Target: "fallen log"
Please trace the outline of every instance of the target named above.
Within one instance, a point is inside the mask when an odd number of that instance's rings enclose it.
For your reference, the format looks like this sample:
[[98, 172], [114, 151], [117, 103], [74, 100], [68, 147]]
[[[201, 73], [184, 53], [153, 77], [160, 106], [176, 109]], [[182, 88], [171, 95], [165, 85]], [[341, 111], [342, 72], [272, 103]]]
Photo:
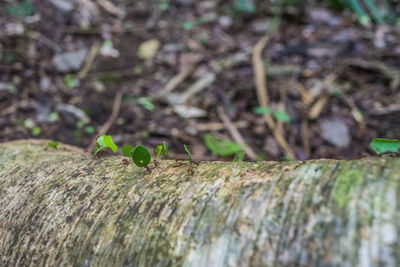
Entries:
[[206, 162], [191, 166], [186, 162], [162, 161], [150, 173], [131, 164], [125, 165], [122, 157], [114, 156], [99, 159], [63, 144], [56, 149], [47, 146], [48, 141], [17, 141], [0, 144], [0, 248], [1, 266], [242, 266], [331, 266], [382, 266], [395, 266], [400, 264], [399, 220], [400, 158], [389, 157], [371, 158], [350, 161], [324, 160], [285, 163], [273, 162], [240, 163]]

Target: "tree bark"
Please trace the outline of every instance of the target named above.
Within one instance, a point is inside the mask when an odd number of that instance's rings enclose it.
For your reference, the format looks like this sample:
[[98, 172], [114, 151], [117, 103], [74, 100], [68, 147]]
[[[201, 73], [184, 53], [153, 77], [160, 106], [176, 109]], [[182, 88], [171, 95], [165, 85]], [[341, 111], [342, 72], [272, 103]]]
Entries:
[[145, 169], [136, 167], [132, 163], [125, 165], [122, 157], [114, 156], [99, 159], [62, 144], [56, 150], [47, 146], [48, 141], [18, 141], [0, 145], [0, 266], [245, 266], [398, 266], [400, 262], [400, 243], [398, 238], [400, 223], [399, 201], [400, 157], [365, 158], [351, 161], [323, 160], [284, 163], [274, 162], [241, 163], [221, 162], [205, 162], [191, 166], [187, 162], [161, 161], [149, 174]]

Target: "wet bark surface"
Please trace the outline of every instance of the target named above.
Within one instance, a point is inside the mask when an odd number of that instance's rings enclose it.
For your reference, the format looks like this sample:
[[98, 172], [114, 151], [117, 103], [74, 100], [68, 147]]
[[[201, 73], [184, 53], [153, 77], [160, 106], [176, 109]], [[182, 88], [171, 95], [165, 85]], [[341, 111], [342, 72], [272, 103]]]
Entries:
[[96, 158], [64, 145], [54, 149], [47, 146], [48, 141], [18, 141], [0, 145], [0, 266], [182, 266], [348, 266], [352, 265], [373, 266], [396, 266], [400, 262], [398, 234], [400, 224], [399, 200], [400, 158], [366, 158], [351, 161], [321, 160], [283, 163], [277, 162], [238, 163], [218, 162], [204, 162], [191, 166], [186, 162], [162, 161], [150, 173], [131, 164], [125, 165], [121, 157]]

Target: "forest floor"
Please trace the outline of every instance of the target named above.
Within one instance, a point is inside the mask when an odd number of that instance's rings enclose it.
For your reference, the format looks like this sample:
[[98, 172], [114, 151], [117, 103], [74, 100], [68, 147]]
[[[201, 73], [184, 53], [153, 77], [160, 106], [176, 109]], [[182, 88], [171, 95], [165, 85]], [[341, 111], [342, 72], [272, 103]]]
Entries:
[[[169, 142], [170, 151], [178, 158], [184, 154], [183, 143], [190, 146], [196, 159], [224, 159], [212, 154], [205, 144], [204, 136], [210, 133], [220, 139], [243, 140], [258, 159], [281, 160], [291, 150], [299, 160], [314, 158], [356, 158], [373, 153], [369, 145], [373, 137], [400, 138], [400, 27], [388, 26], [361, 26], [349, 11], [334, 11], [323, 4], [285, 7], [276, 31], [269, 32], [274, 18], [273, 8], [265, 1], [250, 12], [236, 9], [233, 1], [201, 1], [187, 0], [165, 1], [118, 1], [104, 0], [94, 1], [36, 0], [34, 1], [3, 1], [0, 5], [0, 138], [2, 142], [27, 138], [47, 138], [85, 148], [89, 146], [101, 129], [112, 135], [117, 144], [146, 145], [153, 148], [162, 141]], [[263, 90], [263, 81], [256, 77], [257, 70], [266, 72], [266, 86], [269, 99], [258, 98], [257, 94]], [[259, 111], [271, 112], [269, 125]], [[251, 52], [257, 44], [261, 52], [259, 58]], [[253, 110], [266, 102], [271, 109]]]

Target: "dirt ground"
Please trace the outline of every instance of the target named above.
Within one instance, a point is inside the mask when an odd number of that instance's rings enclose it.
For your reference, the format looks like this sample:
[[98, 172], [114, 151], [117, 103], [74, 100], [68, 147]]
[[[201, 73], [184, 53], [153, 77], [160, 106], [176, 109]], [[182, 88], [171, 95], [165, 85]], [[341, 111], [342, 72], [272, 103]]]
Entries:
[[[271, 160], [282, 160], [290, 149], [297, 159], [330, 158], [352, 159], [373, 153], [369, 145], [373, 137], [400, 138], [400, 26], [361, 26], [352, 12], [335, 10], [323, 3], [316, 4], [311, 1], [303, 1], [299, 4], [285, 7], [280, 16], [276, 16], [277, 1], [254, 1], [254, 10], [239, 9], [235, 1], [206, 1], [184, 0], [164, 1], [58, 0], [8, 1], [0, 2], [0, 138], [2, 142], [27, 138], [47, 138], [85, 148], [89, 146], [103, 126], [118, 144], [144, 145], [153, 147], [162, 141], [168, 142], [173, 157], [183, 157], [183, 143], [190, 146], [195, 158], [213, 160], [224, 158], [212, 154], [205, 144], [204, 136], [211, 133], [220, 139], [243, 140], [249, 149], [255, 153], [256, 159]], [[268, 106], [275, 112], [268, 115], [274, 123], [273, 128], [254, 108], [261, 106], [260, 87], [256, 82], [255, 61], [261, 64], [257, 70], [265, 71]], [[265, 39], [266, 43], [259, 59], [255, 56], [253, 48]], [[280, 23], [275, 31], [270, 31], [277, 19]], [[112, 117], [112, 110], [120, 111]], [[282, 143], [286, 143], [288, 149], [283, 149]]]

